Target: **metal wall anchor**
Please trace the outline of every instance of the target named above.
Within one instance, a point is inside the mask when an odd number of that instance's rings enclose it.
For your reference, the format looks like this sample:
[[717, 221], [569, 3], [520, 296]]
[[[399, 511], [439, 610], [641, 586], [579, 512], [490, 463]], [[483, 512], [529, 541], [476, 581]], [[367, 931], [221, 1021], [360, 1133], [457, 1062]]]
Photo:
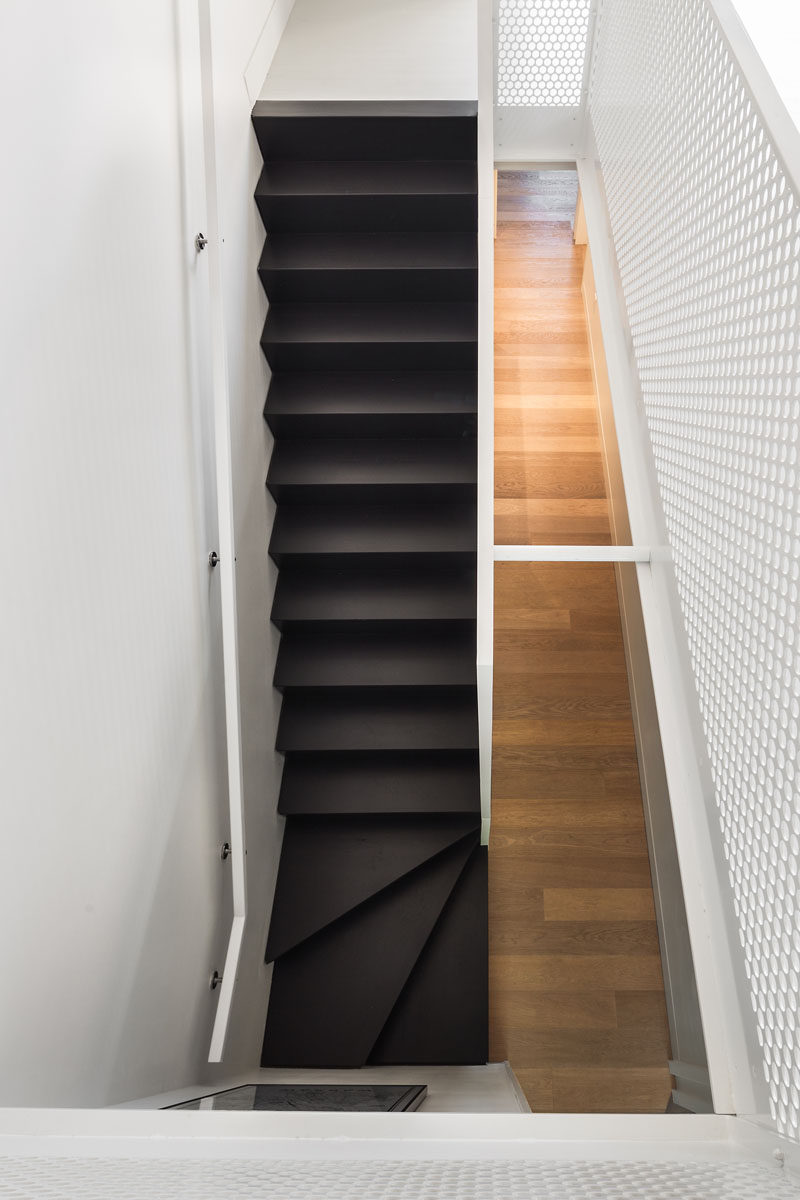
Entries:
[[208, 563], [210, 568], [213, 569], [217, 566], [220, 560], [218, 553], [213, 549], [208, 556]]
[[221, 849], [220, 856], [223, 861], [227, 860], [231, 853], [231, 847], [229, 842], [223, 842]]
[[198, 253], [204, 249], [208, 243], [208, 240], [202, 232], [197, 234], [194, 240], [195, 247]]
[[218, 987], [222, 980], [222, 975], [215, 969], [211, 976], [209, 984], [210, 990], [214, 991]]

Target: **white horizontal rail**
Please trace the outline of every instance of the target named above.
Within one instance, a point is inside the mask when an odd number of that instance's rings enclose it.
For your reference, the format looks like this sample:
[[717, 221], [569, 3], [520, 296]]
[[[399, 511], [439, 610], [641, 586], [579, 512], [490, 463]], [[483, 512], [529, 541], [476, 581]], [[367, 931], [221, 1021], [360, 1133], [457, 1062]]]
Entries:
[[494, 545], [494, 561], [535, 562], [574, 562], [651, 563], [651, 548], [644, 546], [606, 545]]

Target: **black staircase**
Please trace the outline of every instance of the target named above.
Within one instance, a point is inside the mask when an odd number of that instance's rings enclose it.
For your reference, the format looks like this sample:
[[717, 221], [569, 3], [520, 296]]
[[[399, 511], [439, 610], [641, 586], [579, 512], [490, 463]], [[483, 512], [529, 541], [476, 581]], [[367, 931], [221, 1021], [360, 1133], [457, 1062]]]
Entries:
[[280, 569], [271, 618], [283, 634], [273, 683], [284, 694], [276, 748], [286, 756], [279, 808], [287, 819], [266, 955], [275, 964], [262, 1056], [264, 1066], [357, 1067], [369, 1063], [482, 1063], [487, 1057], [486, 851], [481, 848], [475, 662], [477, 267], [476, 112], [467, 104], [258, 103], [252, 115], [265, 166], [255, 195], [268, 235], [258, 270], [270, 303], [261, 343], [273, 373], [264, 415], [276, 439], [266, 484], [278, 504], [269, 552]]

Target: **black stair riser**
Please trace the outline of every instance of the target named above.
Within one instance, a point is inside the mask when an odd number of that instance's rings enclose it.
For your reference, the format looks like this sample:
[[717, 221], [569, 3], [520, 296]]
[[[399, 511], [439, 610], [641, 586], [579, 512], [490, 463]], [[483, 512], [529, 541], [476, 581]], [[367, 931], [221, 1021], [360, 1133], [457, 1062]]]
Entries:
[[343, 625], [385, 625], [388, 630], [398, 621], [414, 622], [416, 629], [429, 627], [433, 630], [448, 622], [460, 625], [475, 623], [476, 582], [474, 573], [444, 570], [436, 566], [412, 574], [389, 571], [376, 562], [366, 573], [349, 570], [336, 572], [326, 571], [317, 563], [312, 570], [280, 572], [273, 601], [271, 619], [278, 627], [313, 623]]
[[398, 569], [419, 564], [437, 565], [450, 566], [463, 562], [468, 566], [474, 563], [476, 552], [477, 513], [474, 505], [443, 505], [434, 511], [422, 506], [383, 506], [378, 504], [350, 506], [281, 504], [274, 521], [269, 551], [276, 563], [291, 558], [310, 563], [318, 556], [322, 565], [330, 568], [338, 558], [345, 567], [348, 563], [360, 567], [381, 564], [392, 565]]
[[253, 125], [262, 155], [265, 160], [442, 160], [475, 160], [477, 147], [477, 119], [464, 104], [452, 105], [451, 115], [411, 115], [408, 104], [392, 113], [386, 104], [384, 113], [360, 113], [353, 108], [347, 114], [340, 103], [338, 111], [302, 110], [299, 102], [294, 113], [269, 102], [257, 102], [253, 112]]
[[343, 269], [312, 270], [259, 268], [259, 277], [270, 302], [330, 301], [435, 301], [439, 300], [472, 301], [477, 300], [477, 269], [417, 269], [399, 270], [379, 269], [373, 270]]
[[456, 753], [447, 751], [422, 753], [416, 750], [405, 753], [350, 754], [343, 752], [289, 755], [284, 765], [278, 811], [287, 817], [314, 814], [341, 815], [370, 814], [378, 821], [383, 814], [480, 813], [477, 752]]
[[283, 753], [301, 752], [360, 751], [369, 752], [384, 751], [477, 750], [478, 732], [475, 688], [365, 688], [356, 689], [316, 690], [297, 695], [289, 693], [284, 697], [275, 747]]
[[264, 196], [257, 193], [256, 198], [265, 228], [278, 232], [364, 232], [457, 231], [470, 232], [477, 230], [477, 195], [453, 195], [431, 196], [426, 195], [324, 196]]

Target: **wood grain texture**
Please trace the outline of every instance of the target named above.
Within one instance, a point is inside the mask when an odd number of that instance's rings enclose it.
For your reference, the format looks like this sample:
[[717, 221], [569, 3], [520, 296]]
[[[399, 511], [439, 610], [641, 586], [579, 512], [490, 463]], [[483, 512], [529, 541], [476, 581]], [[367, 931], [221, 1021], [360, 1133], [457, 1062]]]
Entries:
[[[498, 220], [495, 256], [495, 452], [496, 480], [495, 539], [498, 544], [608, 544], [611, 540], [597, 416], [592, 387], [591, 362], [581, 291], [584, 248], [572, 245], [570, 222], [578, 190], [573, 172], [501, 172], [498, 181]], [[530, 503], [544, 500], [559, 505], [556, 511], [543, 512]]]
[[[534, 1111], [664, 1112], [670, 1096], [669, 1047], [661, 967], [614, 570], [609, 565], [497, 563], [495, 573], [495, 670], [492, 828], [490, 848], [490, 1056], [509, 1060]], [[571, 173], [499, 173], [496, 269], [496, 542], [501, 543], [611, 543], [597, 416], [580, 288], [583, 248], [572, 245], [569, 217], [574, 208], [575, 186]]]

